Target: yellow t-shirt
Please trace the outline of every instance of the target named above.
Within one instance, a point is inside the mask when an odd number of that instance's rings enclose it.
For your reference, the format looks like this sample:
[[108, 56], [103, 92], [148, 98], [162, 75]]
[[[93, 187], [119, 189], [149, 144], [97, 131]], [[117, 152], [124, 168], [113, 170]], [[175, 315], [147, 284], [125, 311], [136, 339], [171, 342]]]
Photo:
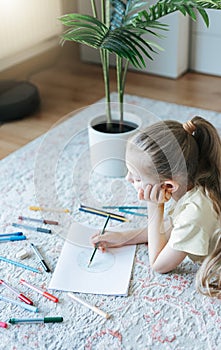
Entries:
[[175, 206], [168, 211], [168, 215], [171, 220], [172, 228], [171, 234], [168, 243], [170, 247], [177, 250], [186, 252], [191, 259], [195, 261], [202, 261], [211, 251], [213, 247], [213, 236], [216, 230], [220, 228], [220, 219], [216, 212], [214, 211], [212, 202], [210, 198], [204, 194], [202, 188], [196, 187], [185, 194], [175, 205]]

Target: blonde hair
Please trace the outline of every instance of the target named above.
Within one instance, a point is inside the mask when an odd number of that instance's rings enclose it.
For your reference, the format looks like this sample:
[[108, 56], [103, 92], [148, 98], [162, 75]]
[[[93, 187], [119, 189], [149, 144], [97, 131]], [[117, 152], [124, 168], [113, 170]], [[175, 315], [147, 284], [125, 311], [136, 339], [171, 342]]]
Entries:
[[[170, 120], [158, 122], [149, 126], [143, 131], [135, 135], [132, 139], [131, 148], [134, 144], [141, 150], [147, 153], [151, 160], [161, 180], [174, 178], [180, 176], [185, 179], [187, 188], [191, 186], [201, 186], [204, 192], [211, 198], [214, 209], [219, 216], [221, 215], [221, 141], [217, 131], [213, 125], [202, 117], [196, 116], [183, 125], [176, 121]], [[206, 258], [197, 275], [197, 289], [203, 293], [209, 295], [213, 295], [217, 294], [220, 288], [221, 243], [221, 231], [217, 236], [217, 243], [212, 253]]]
[[203, 294], [208, 296], [221, 298], [221, 231], [218, 231], [216, 235], [216, 244], [214, 249], [211, 254], [206, 257], [198, 271], [196, 277], [196, 286], [198, 291]]

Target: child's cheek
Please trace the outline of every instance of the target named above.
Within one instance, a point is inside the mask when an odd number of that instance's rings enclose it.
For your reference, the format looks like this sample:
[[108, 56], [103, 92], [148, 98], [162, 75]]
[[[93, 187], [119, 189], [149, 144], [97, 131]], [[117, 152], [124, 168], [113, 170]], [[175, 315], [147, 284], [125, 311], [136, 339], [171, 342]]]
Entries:
[[143, 200], [144, 198], [144, 191], [141, 187], [138, 191], [138, 198], [139, 200]]
[[142, 190], [142, 188], [141, 184], [137, 183], [137, 185], [135, 182], [134, 186], [135, 190], [139, 193], [140, 190]]
[[134, 181], [133, 186], [137, 192], [142, 189], [143, 189], [143, 185], [142, 181]]

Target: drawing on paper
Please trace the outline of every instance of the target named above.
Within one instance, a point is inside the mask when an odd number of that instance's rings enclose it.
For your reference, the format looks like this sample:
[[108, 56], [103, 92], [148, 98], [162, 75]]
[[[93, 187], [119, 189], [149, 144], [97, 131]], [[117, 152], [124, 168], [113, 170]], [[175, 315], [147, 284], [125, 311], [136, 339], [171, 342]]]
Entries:
[[77, 257], [77, 261], [78, 265], [82, 270], [93, 273], [99, 273], [104, 272], [112, 268], [115, 262], [115, 255], [110, 252], [103, 253], [98, 250], [97, 251], [91, 264], [88, 268], [88, 264], [93, 251], [89, 249], [80, 252]]
[[110, 295], [128, 295], [128, 291], [136, 246], [127, 246], [116, 248], [110, 248], [104, 254], [98, 249], [91, 264], [88, 269], [88, 264], [95, 248], [90, 242], [90, 238], [94, 233], [96, 229], [82, 225], [74, 222], [68, 234], [59, 258], [48, 289], [52, 289], [84, 293], [88, 293]]

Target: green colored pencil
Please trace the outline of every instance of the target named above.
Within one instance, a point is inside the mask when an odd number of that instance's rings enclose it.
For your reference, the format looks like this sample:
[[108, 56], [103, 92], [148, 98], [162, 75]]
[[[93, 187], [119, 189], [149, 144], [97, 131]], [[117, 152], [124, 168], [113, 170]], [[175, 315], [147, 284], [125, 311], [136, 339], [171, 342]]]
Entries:
[[[110, 215], [108, 215], [103, 228], [100, 235], [103, 235], [105, 231], [107, 225], [110, 218]], [[98, 248], [99, 247], [95, 247], [95, 248], [89, 261], [88, 266], [89, 267], [93, 259]]]

